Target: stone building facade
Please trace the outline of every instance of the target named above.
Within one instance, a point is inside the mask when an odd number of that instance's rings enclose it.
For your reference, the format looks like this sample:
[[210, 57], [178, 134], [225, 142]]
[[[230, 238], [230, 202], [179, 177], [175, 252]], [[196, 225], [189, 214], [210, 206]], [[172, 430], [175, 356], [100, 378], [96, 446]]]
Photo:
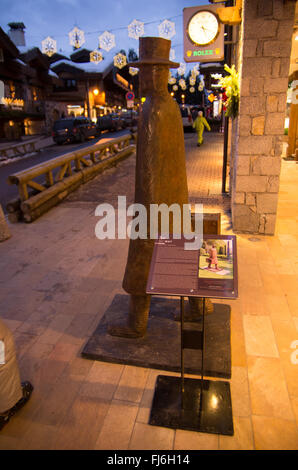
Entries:
[[232, 169], [232, 212], [233, 228], [235, 232], [243, 232], [265, 234], [274, 234], [277, 208], [281, 162], [282, 142], [283, 138], [291, 47], [295, 9], [295, 0], [243, 0], [242, 23], [239, 29], [239, 48], [238, 67], [240, 74], [240, 109], [234, 136], [236, 149]]

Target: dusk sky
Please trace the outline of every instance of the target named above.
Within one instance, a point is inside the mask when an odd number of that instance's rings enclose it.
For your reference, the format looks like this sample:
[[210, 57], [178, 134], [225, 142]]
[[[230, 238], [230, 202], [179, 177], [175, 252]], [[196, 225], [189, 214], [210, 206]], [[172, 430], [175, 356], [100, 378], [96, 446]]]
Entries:
[[107, 30], [115, 34], [116, 46], [113, 50], [115, 54], [121, 49], [133, 48], [138, 50], [138, 41], [128, 37], [127, 27], [134, 19], [151, 24], [145, 25], [145, 36], [158, 36], [158, 25], [162, 20], [167, 19], [175, 22], [176, 35], [172, 39], [172, 46], [175, 51], [175, 60], [179, 62], [183, 60], [183, 37], [182, 32], [183, 8], [191, 6], [208, 5], [208, 0], [91, 0], [10, 0], [1, 0], [1, 21], [0, 25], [5, 32], [10, 28], [6, 25], [10, 22], [23, 22], [26, 27], [26, 46], [37, 46], [41, 49], [41, 41], [49, 35], [57, 41], [57, 50], [66, 53], [72, 52], [72, 47], [69, 43], [68, 32], [77, 26], [85, 32], [85, 47], [91, 50], [98, 48], [98, 35]]

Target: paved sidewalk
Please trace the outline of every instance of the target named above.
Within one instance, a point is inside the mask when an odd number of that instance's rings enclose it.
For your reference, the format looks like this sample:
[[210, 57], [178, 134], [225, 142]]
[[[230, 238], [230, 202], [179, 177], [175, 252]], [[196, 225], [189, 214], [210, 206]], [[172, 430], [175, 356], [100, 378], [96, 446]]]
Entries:
[[[298, 365], [293, 363], [293, 341], [298, 340], [298, 301], [297, 297], [298, 263], [297, 247], [298, 237], [298, 204], [296, 194], [298, 167], [294, 162], [283, 161], [277, 227], [275, 237], [254, 237], [238, 234], [239, 284], [239, 299], [229, 302], [232, 308], [231, 319], [232, 371], [231, 387], [235, 435], [230, 437], [150, 426], [148, 420], [156, 378], [160, 371], [117, 364], [112, 364], [82, 359], [80, 352], [115, 295], [123, 292], [121, 286], [127, 256], [128, 240], [96, 240], [94, 230], [97, 219], [94, 214], [96, 205], [103, 201], [111, 203], [117, 202], [117, 195], [127, 195], [128, 203], [133, 201], [134, 155], [76, 191], [63, 203], [29, 225], [20, 224], [10, 225], [13, 237], [0, 245], [0, 315], [13, 331], [16, 342], [22, 378], [32, 381], [35, 387], [31, 400], [0, 433], [0, 449], [150, 449], [154, 450], [213, 449], [298, 449]], [[191, 198], [202, 194], [198, 180], [200, 158], [196, 159], [196, 150], [188, 150], [188, 176]], [[222, 225], [223, 233], [231, 233], [228, 226]], [[206, 170], [209, 161], [204, 157]], [[214, 190], [214, 185], [203, 190]]]
[[[204, 131], [204, 142], [201, 147], [197, 147], [197, 137], [196, 133], [189, 134], [185, 133], [185, 145], [187, 157], [187, 167], [189, 195], [191, 203], [200, 203], [204, 205], [204, 212], [220, 212], [226, 225], [230, 214], [230, 198], [228, 194], [224, 195], [222, 193], [223, 143], [224, 145], [224, 135], [221, 133], [211, 133]], [[228, 186], [229, 177], [227, 174], [227, 188]]]

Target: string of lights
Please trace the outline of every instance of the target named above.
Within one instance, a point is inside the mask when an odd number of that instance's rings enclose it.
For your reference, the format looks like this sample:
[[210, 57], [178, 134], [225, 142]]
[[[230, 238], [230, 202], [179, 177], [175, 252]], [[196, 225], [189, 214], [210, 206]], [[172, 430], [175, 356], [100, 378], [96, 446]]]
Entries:
[[[103, 60], [103, 51], [108, 52], [116, 47], [116, 37], [115, 33], [127, 30], [128, 37], [137, 40], [145, 34], [145, 27], [154, 24], [158, 24], [158, 31], [159, 37], [163, 37], [167, 39], [172, 39], [176, 33], [174, 20], [182, 18], [182, 14], [174, 16], [150, 21], [142, 21], [135, 19], [127, 26], [122, 26], [115, 28], [110, 28], [91, 31], [85, 31], [81, 29], [76, 25], [70, 32], [64, 34], [49, 36], [41, 41], [42, 45], [42, 52], [50, 56], [57, 52], [57, 38], [64, 38], [68, 36], [70, 45], [75, 49], [80, 49], [86, 41], [86, 37], [90, 37], [94, 35], [98, 35], [98, 48], [90, 51], [90, 62], [97, 64]], [[186, 64], [181, 62], [178, 71], [178, 75], [180, 75], [180, 79], [177, 84], [175, 78], [169, 75], [169, 84], [173, 85], [173, 90], [178, 89], [178, 84], [184, 91], [187, 87], [184, 77], [186, 70]], [[120, 69], [127, 65], [127, 56], [119, 52], [113, 56], [114, 65]], [[195, 65], [192, 71], [189, 83], [192, 93], [195, 91], [194, 86], [196, 83], [196, 77], [199, 73]], [[172, 44], [170, 54], [170, 60], [175, 60], [175, 50], [183, 46], [183, 44], [180, 43], [176, 44]], [[138, 69], [135, 67], [130, 67], [128, 72], [132, 75], [138, 74]], [[204, 88], [204, 82], [200, 79], [198, 88], [201, 92]]]

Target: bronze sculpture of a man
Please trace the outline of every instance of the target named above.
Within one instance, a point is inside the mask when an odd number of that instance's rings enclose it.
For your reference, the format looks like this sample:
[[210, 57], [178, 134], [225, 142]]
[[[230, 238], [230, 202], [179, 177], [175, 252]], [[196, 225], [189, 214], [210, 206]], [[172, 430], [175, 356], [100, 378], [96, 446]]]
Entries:
[[[168, 91], [168, 83], [169, 69], [179, 67], [179, 63], [169, 61], [169, 54], [171, 43], [168, 39], [153, 37], [140, 38], [140, 46], [139, 50], [140, 60], [132, 65], [139, 68], [140, 96], [147, 98], [139, 115], [136, 157], [135, 188], [135, 203], [144, 205], [149, 216], [150, 204], [179, 204], [182, 214], [183, 204], [188, 204], [188, 194], [186, 170], [183, 127], [179, 107]], [[150, 221], [147, 219], [147, 239], [140, 239], [130, 240], [129, 249], [123, 284], [124, 290], [130, 294], [130, 301], [127, 324], [123, 326], [111, 326], [108, 332], [112, 335], [135, 338], [143, 336], [146, 331], [150, 306], [150, 295], [146, 294], [146, 287], [155, 239], [150, 239]]]

